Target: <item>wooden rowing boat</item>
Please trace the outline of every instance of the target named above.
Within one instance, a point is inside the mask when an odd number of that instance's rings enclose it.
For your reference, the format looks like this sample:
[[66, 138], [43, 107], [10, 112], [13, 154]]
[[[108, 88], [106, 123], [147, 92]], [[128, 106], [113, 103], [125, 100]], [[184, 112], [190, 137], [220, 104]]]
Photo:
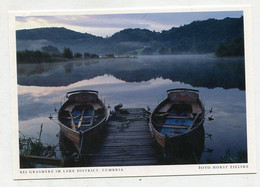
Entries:
[[172, 89], [167, 91], [167, 98], [160, 103], [155, 109], [151, 115], [150, 121], [150, 125], [154, 136], [156, 140], [164, 152], [167, 156], [172, 155], [186, 156], [191, 153], [196, 154], [200, 156], [204, 148], [204, 129], [203, 125], [204, 121], [204, 114], [205, 112], [204, 107], [199, 97], [199, 90], [181, 88], [179, 89]]
[[98, 92], [93, 90], [77, 90], [79, 91], [74, 91], [66, 93], [66, 100], [59, 110], [58, 117], [60, 128], [64, 135], [75, 145], [78, 150], [80, 154], [85, 153], [88, 146], [95, 143], [95, 139], [99, 137], [104, 130], [107, 121], [109, 116], [109, 111], [104, 104], [98, 97]]

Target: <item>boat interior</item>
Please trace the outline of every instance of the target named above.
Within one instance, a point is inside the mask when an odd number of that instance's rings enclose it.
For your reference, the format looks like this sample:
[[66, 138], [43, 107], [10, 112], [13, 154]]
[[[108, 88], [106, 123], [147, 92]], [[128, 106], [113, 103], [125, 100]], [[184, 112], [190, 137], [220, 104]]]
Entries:
[[194, 103], [176, 102], [178, 103], [174, 102], [167, 101], [167, 102], [162, 103], [161, 107], [158, 108], [155, 112], [153, 118], [153, 124], [156, 129], [160, 132], [164, 134], [176, 136], [177, 135], [182, 134], [188, 131], [194, 127], [196, 126], [196, 121], [200, 113], [201, 114], [202, 113], [202, 109], [199, 103], [193, 102]]
[[73, 128], [74, 125], [76, 131], [82, 130], [81, 131], [89, 130], [88, 129], [94, 126], [105, 117], [105, 110], [104, 105], [97, 103], [71, 103], [73, 104], [69, 104], [61, 111], [60, 112], [60, 121], [65, 125], [70, 128]]

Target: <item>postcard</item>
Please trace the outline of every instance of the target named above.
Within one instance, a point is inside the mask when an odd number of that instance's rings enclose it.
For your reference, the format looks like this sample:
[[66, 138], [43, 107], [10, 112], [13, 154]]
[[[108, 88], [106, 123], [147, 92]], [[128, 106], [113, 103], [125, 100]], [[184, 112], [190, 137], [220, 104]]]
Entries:
[[28, 12], [10, 12], [10, 31], [12, 91], [13, 163], [14, 179], [75, 178], [104, 177], [153, 176], [247, 173], [256, 173], [253, 79], [252, 73], [251, 42], [251, 8], [245, 7], [200, 8], [127, 10], [107, 10]]

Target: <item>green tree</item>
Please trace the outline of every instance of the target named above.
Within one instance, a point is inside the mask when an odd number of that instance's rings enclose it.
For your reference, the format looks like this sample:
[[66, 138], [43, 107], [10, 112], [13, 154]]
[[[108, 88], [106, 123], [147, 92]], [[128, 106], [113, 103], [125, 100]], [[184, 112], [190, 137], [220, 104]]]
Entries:
[[242, 37], [239, 37], [235, 39], [224, 44], [221, 44], [218, 48], [216, 52], [216, 55], [220, 57], [231, 56], [244, 56], [244, 41]]
[[91, 58], [91, 59], [95, 58], [99, 58], [99, 55], [95, 54], [91, 54], [86, 52], [85, 54], [84, 52], [84, 58], [86, 59]]
[[65, 58], [72, 59], [73, 58], [73, 54], [71, 50], [70, 49], [65, 47], [63, 53], [63, 57]]
[[165, 47], [163, 47], [159, 49], [159, 54], [165, 55], [163, 54], [169, 54], [169, 49]]
[[30, 50], [27, 50], [23, 51], [17, 51], [17, 62], [20, 63], [36, 63], [45, 62], [49, 62], [51, 61], [51, 57], [48, 53], [42, 52], [38, 50], [34, 51]]
[[82, 58], [82, 54], [81, 53], [77, 53], [73, 56], [76, 58]]
[[91, 54], [86, 52], [84, 54], [84, 58], [90, 58]]

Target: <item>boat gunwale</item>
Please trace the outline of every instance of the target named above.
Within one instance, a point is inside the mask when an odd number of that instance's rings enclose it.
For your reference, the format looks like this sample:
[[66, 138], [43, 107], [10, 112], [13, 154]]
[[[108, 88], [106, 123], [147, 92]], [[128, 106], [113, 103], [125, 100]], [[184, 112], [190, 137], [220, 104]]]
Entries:
[[176, 89], [171, 89], [167, 90], [167, 94], [174, 92], [181, 91], [188, 91], [192, 92], [199, 93], [199, 90], [187, 88], [174, 88]]
[[74, 94], [85, 93], [90, 93], [98, 95], [98, 91], [94, 90], [74, 90], [76, 91], [71, 91], [66, 93], [66, 95], [67, 97]]

